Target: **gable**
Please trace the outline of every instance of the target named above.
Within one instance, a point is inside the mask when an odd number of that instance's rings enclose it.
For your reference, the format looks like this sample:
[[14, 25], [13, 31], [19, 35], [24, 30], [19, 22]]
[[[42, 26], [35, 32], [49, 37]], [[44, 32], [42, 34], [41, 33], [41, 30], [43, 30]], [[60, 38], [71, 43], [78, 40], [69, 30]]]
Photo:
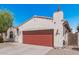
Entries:
[[19, 26], [19, 29], [22, 30], [35, 30], [48, 29], [53, 29], [53, 20], [48, 18], [37, 17], [33, 17], [32, 19], [27, 22], [26, 21], [23, 25]]

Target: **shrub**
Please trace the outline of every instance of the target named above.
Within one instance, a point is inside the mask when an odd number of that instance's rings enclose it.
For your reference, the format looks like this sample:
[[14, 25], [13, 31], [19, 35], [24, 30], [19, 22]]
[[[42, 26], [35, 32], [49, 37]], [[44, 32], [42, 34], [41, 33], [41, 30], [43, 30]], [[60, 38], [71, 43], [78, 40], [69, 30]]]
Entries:
[[79, 32], [79, 24], [77, 27], [77, 31]]
[[3, 40], [3, 38], [4, 37], [0, 36], [0, 43], [1, 43], [5, 42]]

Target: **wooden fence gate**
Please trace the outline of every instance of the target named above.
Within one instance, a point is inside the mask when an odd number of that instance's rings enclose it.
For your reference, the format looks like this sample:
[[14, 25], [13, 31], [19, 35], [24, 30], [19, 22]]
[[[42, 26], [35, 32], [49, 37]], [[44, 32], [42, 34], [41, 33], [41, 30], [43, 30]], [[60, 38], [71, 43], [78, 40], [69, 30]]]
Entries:
[[71, 46], [77, 46], [78, 44], [78, 33], [71, 33], [71, 31], [68, 35], [68, 45]]

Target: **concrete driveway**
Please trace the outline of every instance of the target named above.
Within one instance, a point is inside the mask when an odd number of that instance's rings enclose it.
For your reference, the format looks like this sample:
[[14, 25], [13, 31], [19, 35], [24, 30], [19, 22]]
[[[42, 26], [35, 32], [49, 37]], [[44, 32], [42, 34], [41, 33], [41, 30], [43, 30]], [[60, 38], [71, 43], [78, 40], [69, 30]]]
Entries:
[[54, 48], [51, 47], [40, 46], [34, 45], [24, 44], [12, 43], [0, 43], [0, 55], [44, 55], [45, 54], [52, 49]]
[[42, 46], [34, 45], [26, 44], [12, 43], [0, 43], [0, 55], [79, 55], [79, 51], [75, 50], [72, 50], [73, 47], [66, 48], [62, 49], [55, 49], [51, 47]]

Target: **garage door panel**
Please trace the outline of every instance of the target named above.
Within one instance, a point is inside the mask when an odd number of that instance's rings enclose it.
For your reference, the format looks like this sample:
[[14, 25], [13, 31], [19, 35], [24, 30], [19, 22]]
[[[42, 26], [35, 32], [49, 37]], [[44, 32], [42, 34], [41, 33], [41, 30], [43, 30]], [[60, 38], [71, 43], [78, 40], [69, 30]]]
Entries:
[[[44, 30], [43, 35], [41, 31], [33, 31], [35, 32], [30, 33], [32, 32], [22, 32], [24, 33], [23, 36], [23, 43], [28, 44], [40, 45], [47, 46], [53, 46], [53, 30], [52, 32], [50, 31], [45, 31]], [[41, 33], [38, 33], [39, 32]], [[44, 34], [44, 32], [45, 32], [45, 33]], [[46, 32], [47, 32], [47, 33], [46, 34]], [[34, 33], [34, 34], [33, 35], [33, 33]], [[37, 34], [36, 35], [36, 33], [37, 33]]]

